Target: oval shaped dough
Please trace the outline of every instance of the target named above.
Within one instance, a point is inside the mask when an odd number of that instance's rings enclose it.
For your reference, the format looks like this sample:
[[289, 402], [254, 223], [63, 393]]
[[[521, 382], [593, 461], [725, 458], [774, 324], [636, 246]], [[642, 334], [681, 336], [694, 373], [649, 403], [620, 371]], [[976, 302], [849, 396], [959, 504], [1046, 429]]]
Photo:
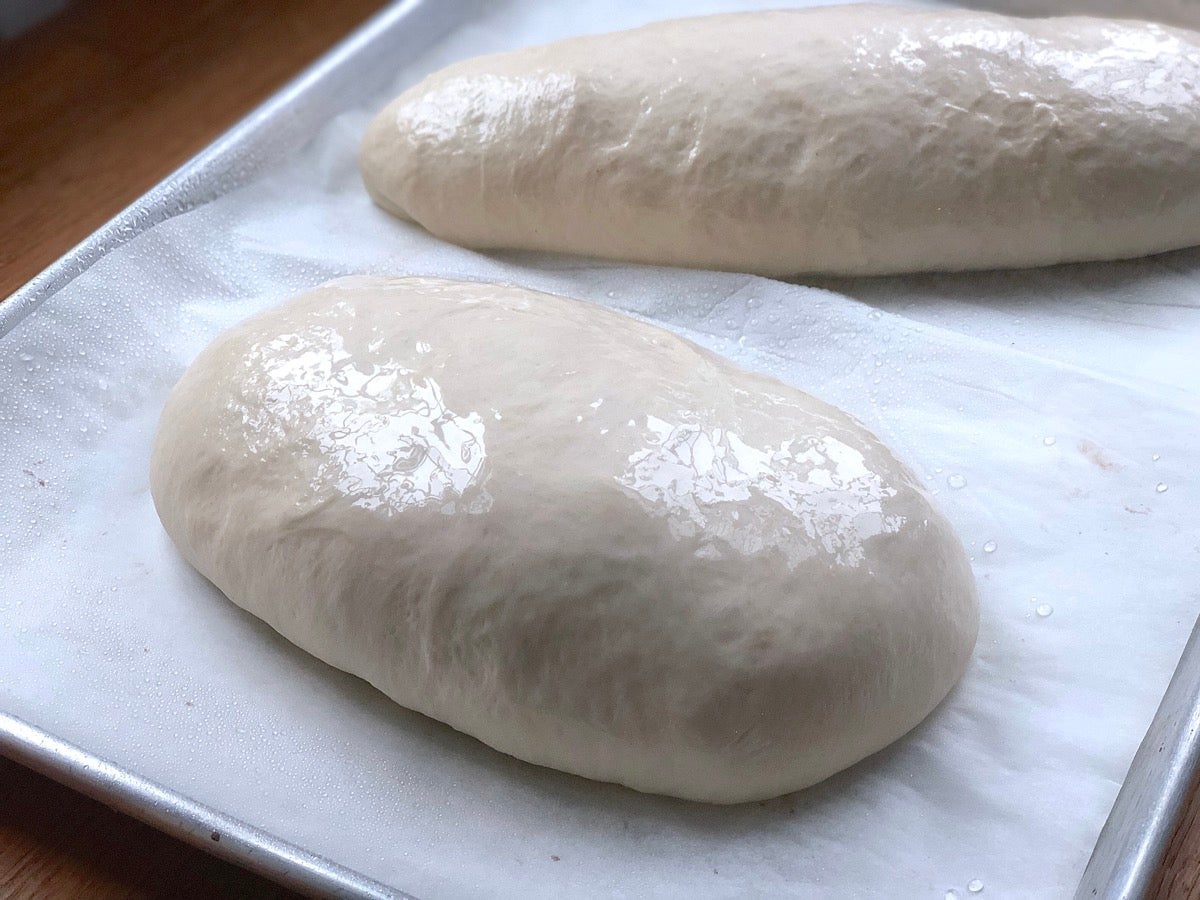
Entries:
[[151, 489], [163, 524], [186, 558], [230, 597], [305, 650], [370, 682], [394, 699], [521, 759], [651, 792], [722, 803], [769, 797], [819, 781], [900, 737], [934, 708], [964, 671], [975, 639], [979, 608], [962, 546], [912, 475], [875, 437], [843, 413], [773, 379], [749, 373], [666, 331], [593, 305], [511, 287], [420, 278], [354, 278], [330, 283], [252, 318], [218, 338], [189, 368], [165, 406], [152, 458]]
[[430, 76], [395, 100], [371, 122], [362, 145], [360, 170], [376, 203], [450, 241], [472, 247], [552, 250], [646, 262], [784, 275], [806, 272], [862, 274], [1020, 266], [1138, 256], [1200, 243], [1200, 34], [1156, 25], [1084, 18], [1027, 20], [969, 11], [933, 11], [862, 5], [699, 17], [468, 60]]

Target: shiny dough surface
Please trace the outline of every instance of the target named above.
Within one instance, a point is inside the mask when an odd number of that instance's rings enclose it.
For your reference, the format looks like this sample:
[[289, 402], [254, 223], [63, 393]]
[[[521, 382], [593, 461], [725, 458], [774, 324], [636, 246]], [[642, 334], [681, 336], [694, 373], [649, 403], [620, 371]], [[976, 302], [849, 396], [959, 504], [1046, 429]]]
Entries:
[[450, 241], [474, 248], [523, 248], [780, 276], [806, 272], [861, 274], [1024, 266], [1138, 256], [1200, 243], [1200, 33], [1151, 24], [1080, 17], [1021, 19], [979, 12], [858, 5], [720, 15], [667, 21], [624, 32], [566, 39], [548, 45], [466, 60], [435, 73], [401, 95], [372, 121], [362, 142], [360, 170], [376, 203]]
[[186, 559], [235, 602], [323, 661], [362, 677], [394, 699], [521, 759], [646, 791], [720, 803], [760, 799], [808, 786], [876, 751], [911, 729], [940, 702], [966, 668], [979, 624], [974, 583], [963, 547], [915, 478], [878, 439], [846, 414], [774, 379], [749, 373], [665, 330], [584, 302], [487, 283], [357, 277], [331, 282], [238, 324], [203, 351], [169, 396], [153, 450], [150, 487], [163, 524]]

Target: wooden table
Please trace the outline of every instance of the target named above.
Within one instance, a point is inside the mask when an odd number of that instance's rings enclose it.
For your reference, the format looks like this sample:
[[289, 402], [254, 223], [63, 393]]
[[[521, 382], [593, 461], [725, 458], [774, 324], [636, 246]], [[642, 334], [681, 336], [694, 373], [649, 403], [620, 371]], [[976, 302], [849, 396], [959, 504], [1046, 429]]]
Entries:
[[[202, 147], [312, 59], [383, 4], [383, 0], [192, 0], [180, 4], [141, 0], [87, 0], [0, 49], [0, 298], [7, 296]], [[155, 897], [286, 896], [288, 892], [195, 850], [11, 763], [0, 759], [0, 898], [69, 896], [95, 898]], [[1195, 789], [1152, 893], [1155, 898], [1200, 897], [1200, 796]]]

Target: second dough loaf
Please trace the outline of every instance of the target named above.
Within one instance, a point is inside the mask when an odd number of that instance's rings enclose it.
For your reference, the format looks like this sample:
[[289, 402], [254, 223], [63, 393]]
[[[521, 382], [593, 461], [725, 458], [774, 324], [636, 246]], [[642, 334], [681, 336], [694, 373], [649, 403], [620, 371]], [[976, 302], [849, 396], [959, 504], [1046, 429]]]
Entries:
[[1200, 34], [1151, 24], [1082, 18], [1025, 20], [983, 13], [859, 5], [691, 18], [468, 60], [434, 74], [399, 97], [371, 123], [362, 146], [361, 172], [378, 204], [458, 244], [479, 248], [526, 248], [773, 275], [813, 272], [860, 274], [1023, 266], [1145, 255], [1200, 243]]

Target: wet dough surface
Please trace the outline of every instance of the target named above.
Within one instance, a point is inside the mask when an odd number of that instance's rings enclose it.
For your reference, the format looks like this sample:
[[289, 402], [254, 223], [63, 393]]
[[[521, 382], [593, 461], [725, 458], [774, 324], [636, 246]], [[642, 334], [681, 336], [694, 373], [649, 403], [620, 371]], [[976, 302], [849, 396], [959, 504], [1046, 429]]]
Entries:
[[770, 378], [748, 373], [667, 331], [587, 303], [511, 287], [428, 278], [355, 278], [334, 281], [254, 317], [221, 336], [189, 368], [166, 404], [152, 457], [151, 490], [163, 524], [185, 557], [229, 597], [318, 658], [366, 679], [395, 700], [522, 759], [647, 791], [723, 803], [769, 797], [815, 783], [893, 741], [926, 716], [964, 672], [979, 625], [974, 584], [963, 548], [912, 474], [863, 426], [833, 407]]
[[780, 276], [806, 272], [861, 274], [1024, 266], [1138, 256], [1200, 243], [1200, 33], [1151, 24], [1090, 18], [1022, 19], [977, 12], [857, 5], [698, 17], [471, 59], [437, 72], [403, 94], [372, 121], [362, 143], [361, 166], [366, 187], [379, 205], [451, 241], [475, 248], [526, 248]]

